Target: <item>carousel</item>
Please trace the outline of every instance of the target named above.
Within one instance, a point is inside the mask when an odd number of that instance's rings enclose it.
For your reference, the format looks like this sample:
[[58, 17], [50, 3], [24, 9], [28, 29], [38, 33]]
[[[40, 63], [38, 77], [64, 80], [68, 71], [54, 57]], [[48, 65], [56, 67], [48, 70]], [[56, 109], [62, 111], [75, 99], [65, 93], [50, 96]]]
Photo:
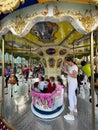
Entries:
[[[58, 85], [55, 90], [51, 93], [45, 93], [37, 92], [31, 89], [31, 94], [32, 98], [31, 109], [33, 113], [37, 116], [41, 118], [47, 119], [54, 118], [61, 114], [63, 112], [64, 108], [64, 88], [62, 86]], [[35, 78], [35, 82], [38, 82], [37, 78], [36, 80]]]
[[[98, 57], [97, 56], [98, 44], [97, 46], [98, 38], [98, 4], [97, 0], [74, 0], [66, 1], [68, 0], [56, 1], [57, 0], [51, 1], [45, 0], [39, 1], [35, 1], [31, 2], [31, 0], [26, 3], [25, 0], [17, 0], [14, 2], [11, 0], [7, 0], [4, 2], [1, 0], [0, 5], [0, 12], [1, 16], [0, 25], [0, 45], [2, 52], [2, 56], [1, 60], [2, 66], [2, 87], [1, 100], [2, 104], [1, 109], [1, 117], [4, 118], [4, 74], [5, 62], [4, 58], [6, 53], [13, 55], [11, 61], [14, 68], [14, 59], [19, 56], [28, 60], [28, 64], [34, 63], [34, 60], [40, 62], [44, 67], [45, 71], [44, 75], [57, 77], [57, 76], [61, 76], [61, 69], [63, 65], [65, 58], [70, 56], [76, 59], [76, 60], [77, 64], [81, 63], [77, 59], [83, 57], [88, 58], [89, 54], [91, 57], [91, 61], [90, 59], [91, 64], [92, 74], [92, 86], [94, 86], [94, 71], [93, 73], [94, 65], [94, 56]], [[37, 116], [44, 119], [48, 119], [57, 117], [63, 112], [64, 108], [64, 94], [64, 88], [58, 88], [58, 90], [51, 93], [40, 93], [30, 90], [30, 95], [32, 100], [31, 105], [31, 111]], [[92, 87], [92, 117], [95, 118], [94, 115], [94, 87]], [[9, 83], [12, 85], [16, 83], [16, 81], [12, 76]], [[93, 128], [95, 123], [92, 119]], [[8, 56], [7, 62], [11, 62], [10, 61]], [[97, 67], [98, 69], [98, 64], [96, 60]], [[23, 61], [20, 62], [23, 64]], [[29, 81], [32, 83], [32, 80]]]

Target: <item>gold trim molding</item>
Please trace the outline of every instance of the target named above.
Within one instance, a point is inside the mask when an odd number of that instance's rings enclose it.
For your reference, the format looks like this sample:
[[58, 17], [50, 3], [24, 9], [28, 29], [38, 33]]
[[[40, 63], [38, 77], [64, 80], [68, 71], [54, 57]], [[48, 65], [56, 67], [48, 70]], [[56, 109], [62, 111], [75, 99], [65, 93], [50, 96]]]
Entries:
[[24, 0], [0, 0], [0, 15], [2, 13], [7, 14], [5, 13], [10, 13], [11, 12], [18, 7], [19, 7], [19, 6], [21, 2], [22, 4], [26, 1]]
[[[36, 23], [41, 21], [52, 21], [58, 22], [60, 18], [60, 22], [61, 21], [67, 20], [68, 21], [73, 25], [76, 30], [83, 34], [86, 34], [91, 32], [97, 28], [98, 26], [98, 11], [96, 10], [94, 5], [74, 3], [73, 4], [61, 2], [48, 2], [50, 3], [45, 2], [45, 3], [36, 4], [27, 8], [22, 9], [18, 11], [18, 10], [5, 17], [5, 18], [1, 20], [0, 29], [0, 35], [4, 35], [5, 34], [9, 31], [11, 31], [13, 34], [18, 36], [21, 37], [25, 36]], [[74, 8], [71, 7], [73, 6]], [[38, 9], [39, 7], [39, 11]]]
[[91, 0], [91, 2], [98, 6], [98, 0]]
[[[61, 0], [59, 1], [68, 2], [78, 2], [91, 3], [89, 2], [93, 3], [98, 6], [98, 0]], [[40, 3], [41, 2], [46, 2], [50, 1], [54, 2], [58, 0], [36, 0]]]
[[[24, 4], [23, 3], [26, 1], [24, 0], [0, 0], [0, 14], [4, 13], [4, 14], [12, 12], [14, 10], [19, 7], [20, 3]], [[93, 3], [98, 6], [98, 0], [84, 0], [83, 2], [88, 2], [89, 1], [89, 2]], [[73, 1], [72, 2], [76, 0], [69, 0], [71, 1], [69, 2]], [[68, 1], [66, 0], [61, 0], [64, 1]], [[76, 1], [80, 1], [82, 0], [78, 0]], [[49, 0], [45, 0], [47, 1]], [[42, 0], [42, 1], [43, 1], [44, 0]], [[53, 0], [51, 0], [51, 1], [52, 1]]]

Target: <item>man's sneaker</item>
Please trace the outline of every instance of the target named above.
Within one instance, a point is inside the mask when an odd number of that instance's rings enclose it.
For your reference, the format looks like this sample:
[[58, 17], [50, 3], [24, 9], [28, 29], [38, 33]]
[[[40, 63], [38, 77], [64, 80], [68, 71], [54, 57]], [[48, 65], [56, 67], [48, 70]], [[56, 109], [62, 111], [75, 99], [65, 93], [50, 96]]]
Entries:
[[64, 118], [67, 120], [71, 121], [75, 120], [74, 116], [69, 114], [65, 115], [64, 114]]
[[74, 109], [74, 112], [77, 113], [78, 112], [77, 109]]

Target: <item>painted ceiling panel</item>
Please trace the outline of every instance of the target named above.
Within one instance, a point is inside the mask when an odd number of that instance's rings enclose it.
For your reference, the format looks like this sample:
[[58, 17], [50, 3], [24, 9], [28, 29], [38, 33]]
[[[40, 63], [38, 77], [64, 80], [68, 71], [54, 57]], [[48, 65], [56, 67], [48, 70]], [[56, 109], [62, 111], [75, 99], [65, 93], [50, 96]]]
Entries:
[[[56, 51], [56, 53], [60, 53], [59, 52], [60, 47], [61, 49], [66, 49], [67, 53], [69, 53], [67, 52], [73, 53], [73, 48], [74, 41], [77, 41], [84, 37], [84, 35], [79, 33], [79, 31], [78, 33], [70, 23], [66, 21], [62, 21], [62, 22], [55, 23], [58, 27], [58, 29], [54, 35], [53, 37], [55, 37], [53, 41], [51, 42], [47, 42], [49, 43], [41, 41], [42, 40], [37, 37], [39, 36], [37, 36], [33, 33], [31, 33], [31, 31], [25, 36], [22, 38], [14, 36], [10, 32], [5, 35], [5, 39], [6, 43], [5, 51], [9, 52], [13, 50], [14, 56], [15, 55], [17, 55], [17, 52], [21, 57], [22, 55], [28, 57], [26, 56], [30, 56], [30, 52], [31, 53], [33, 57], [38, 56], [39, 51], [43, 50], [45, 52], [48, 48], [55, 47]], [[87, 43], [90, 44], [86, 41], [81, 41], [81, 44], [74, 45], [75, 49], [74, 47], [75, 53], [79, 54], [78, 55], [83, 52], [84, 54], [85, 50], [82, 46], [87, 45]], [[81, 45], [81, 49], [82, 48], [81, 50], [80, 47]], [[13, 49], [12, 48], [13, 45]], [[61, 48], [62, 46], [63, 48]], [[71, 48], [72, 50], [70, 50]]]
[[[30, 48], [30, 47], [35, 48], [35, 45], [31, 43], [32, 42], [25, 40], [27, 39], [17, 37], [9, 33], [8, 32], [5, 36], [5, 41], [9, 41], [7, 42], [11, 41], [10, 42], [20, 43], [19, 48], [21, 46], [27, 48], [27, 47]], [[18, 45], [18, 44], [17, 43], [17, 45]]]
[[58, 27], [58, 29], [55, 33], [53, 37], [54, 37], [54, 40], [50, 42], [45, 42], [44, 40], [44, 42], [40, 40], [37, 36], [31, 33], [28, 34], [24, 37], [28, 40], [33, 42], [32, 43], [36, 44], [35, 45], [42, 46], [46, 46], [50, 45], [48, 46], [53, 45], [57, 45], [61, 43], [59, 42], [61, 42], [69, 35], [71, 31], [73, 31], [74, 28], [73, 27], [69, 22], [65, 21], [61, 22], [56, 23]]
[[72, 44], [79, 39], [83, 37], [83, 34], [81, 34], [76, 31], [66, 40], [67, 45], [68, 44]]
[[59, 27], [59, 31], [57, 32], [55, 36], [58, 38], [56, 40], [59, 38], [63, 40], [65, 38], [69, 35], [69, 34], [74, 28], [69, 22], [65, 21], [63, 22], [61, 22], [57, 23]]

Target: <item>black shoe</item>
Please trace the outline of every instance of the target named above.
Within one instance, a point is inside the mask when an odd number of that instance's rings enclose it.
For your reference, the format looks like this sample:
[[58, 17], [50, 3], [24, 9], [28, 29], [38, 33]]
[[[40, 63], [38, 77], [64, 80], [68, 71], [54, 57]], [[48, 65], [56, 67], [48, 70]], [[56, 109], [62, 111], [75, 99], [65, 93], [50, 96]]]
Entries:
[[92, 98], [89, 98], [89, 102], [92, 103]]
[[98, 107], [98, 104], [96, 104], [96, 107]]

